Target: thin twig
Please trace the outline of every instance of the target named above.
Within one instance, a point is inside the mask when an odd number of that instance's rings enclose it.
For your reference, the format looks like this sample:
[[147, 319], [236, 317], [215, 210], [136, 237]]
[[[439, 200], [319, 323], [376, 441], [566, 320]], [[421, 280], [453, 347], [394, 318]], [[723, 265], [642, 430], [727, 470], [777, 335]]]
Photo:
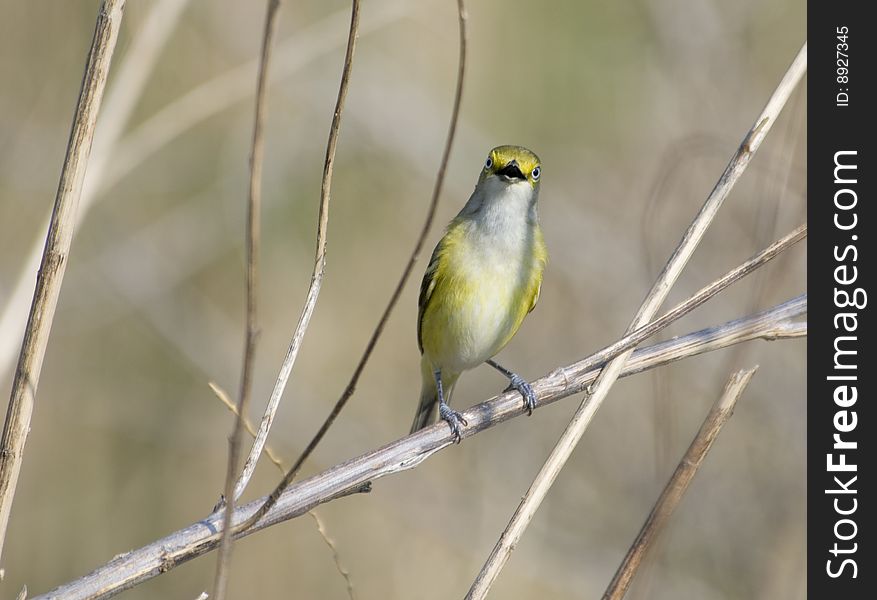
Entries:
[[701, 305], [731, 285], [765, 264], [806, 236], [807, 226], [805, 223], [764, 249], [740, 265], [706, 286], [684, 301], [675, 306], [660, 317], [626, 335], [619, 340], [595, 353], [588, 360], [595, 364], [607, 361], [617, 356], [622, 352], [635, 346]]
[[[337, 571], [345, 578], [347, 592], [351, 600], [355, 600], [355, 592], [349, 570], [344, 566], [339, 552], [334, 542], [329, 536], [324, 523], [315, 509], [307, 512], [314, 520], [321, 538], [330, 551]], [[238, 416], [237, 408], [222, 388], [212, 381], [208, 385], [220, 401], [234, 414]], [[288, 469], [267, 443], [264, 448], [264, 453], [283, 475]], [[245, 429], [255, 439], [256, 431], [249, 419], [244, 416], [243, 420]]]
[[[416, 433], [338, 465], [294, 484], [285, 490], [276, 504], [254, 527], [237, 534], [242, 537], [275, 524], [300, 516], [315, 506], [344, 495], [366, 491], [365, 484], [385, 476], [414, 468], [434, 453], [452, 445], [455, 439], [445, 423], [439, 422]], [[86, 576], [58, 587], [39, 598], [94, 599], [109, 597], [215, 549], [219, 540], [220, 515], [212, 514], [206, 518], [139, 549], [121, 555]], [[636, 350], [623, 370], [622, 376], [632, 375], [679, 360], [754, 339], [774, 340], [799, 338], [806, 335], [806, 323], [793, 321], [806, 313], [806, 296], [801, 296], [763, 312]], [[598, 375], [600, 368], [588, 368], [587, 360], [557, 369], [531, 384], [542, 407], [584, 390]], [[472, 407], [463, 413], [470, 426], [463, 433], [467, 437], [511, 419], [526, 414], [518, 392], [511, 391]], [[233, 523], [244, 523], [266, 500], [262, 498], [236, 508]]]
[[217, 557], [217, 565], [214, 580], [214, 599], [224, 600], [226, 596], [229, 569], [233, 540], [230, 535], [230, 524], [235, 502], [234, 485], [240, 459], [244, 421], [243, 416], [248, 414], [256, 344], [258, 332], [257, 308], [261, 205], [261, 188], [264, 157], [264, 126], [267, 109], [267, 83], [270, 67], [271, 52], [276, 31], [280, 0], [268, 0], [262, 41], [255, 99], [255, 110], [250, 162], [250, 174], [247, 210], [246, 245], [247, 262], [246, 275], [246, 316], [245, 339], [237, 409], [232, 432], [230, 437], [224, 496], [226, 504], [223, 516], [223, 533]]
[[[802, 179], [794, 163], [795, 157], [802, 155], [800, 145], [804, 139], [805, 128], [800, 126], [806, 96], [802, 94], [795, 98], [790, 108], [793, 116], [786, 120], [785, 137], [779, 148], [789, 148], [787, 152], [770, 157], [771, 168], [759, 178], [764, 182], [762, 195], [767, 198], [777, 197], [774, 202], [760, 202], [755, 218], [755, 231], [753, 237], [759, 244], [776, 233], [782, 207], [789, 205], [787, 190], [793, 189], [795, 181]], [[746, 305], [746, 310], [754, 310], [764, 302], [769, 289], [768, 281], [774, 289], [781, 289], [782, 280], [789, 276], [795, 270], [779, 268], [775, 276], [769, 279], [766, 272], [759, 273], [750, 285], [749, 299]], [[743, 348], [739, 347], [729, 354], [726, 364], [733, 366], [744, 362]], [[802, 193], [799, 211], [806, 208], [805, 197]], [[785, 168], [778, 167], [784, 157], [788, 159]], [[761, 213], [769, 211], [766, 217]], [[777, 186], [779, 191], [771, 190]]]
[[[231, 400], [226, 391], [214, 382], [208, 382], [208, 385], [217, 397], [234, 416], [240, 417], [237, 407]], [[265, 445], [264, 452], [271, 462], [279, 469], [281, 473], [285, 473], [286, 469], [282, 459], [275, 453], [271, 446]], [[256, 435], [256, 430], [251, 422], [248, 418], [244, 417], [243, 420], [246, 432], [254, 439]]]
[[[664, 301], [735, 183], [743, 172], [775, 121], [780, 111], [806, 70], [807, 46], [805, 42], [762, 112], [756, 120], [701, 209], [686, 232], [636, 314], [626, 333], [630, 333], [648, 323]], [[612, 360], [604, 369], [593, 387], [585, 397], [516, 510], [467, 594], [467, 599], [478, 600], [485, 597], [544, 499], [560, 471], [566, 463], [630, 356], [630, 350]]]
[[75, 227], [77, 207], [83, 184], [102, 98], [121, 23], [125, 0], [104, 0], [100, 8], [74, 117], [30, 312], [15, 374], [0, 446], [0, 552], [1, 556], [27, 436], [29, 431], [40, 374]]
[[282, 491], [290, 484], [326, 434], [354, 392], [359, 379], [415, 265], [433, 222], [444, 181], [446, 171], [456, 132], [462, 97], [466, 58], [466, 26], [467, 14], [463, 0], [457, 0], [459, 29], [459, 57], [455, 98], [445, 145], [426, 219], [405, 268], [377, 325], [346, 387], [326, 419], [293, 466], [275, 488], [262, 510], [257, 513], [248, 525], [252, 525], [261, 515], [265, 514]]
[[334, 542], [329, 536], [322, 519], [314, 509], [307, 512], [315, 521], [317, 529], [323, 540], [330, 550], [336, 569], [345, 580], [347, 593], [350, 600], [355, 600], [355, 591], [350, 573], [343, 565], [340, 555]]
[[236, 500], [241, 496], [253, 473], [275, 416], [277, 408], [295, 361], [315, 307], [320, 291], [325, 270], [329, 203], [334, 161], [343, 110], [348, 88], [359, 24], [359, 0], [352, 0], [351, 17], [347, 47], [338, 94], [328, 140], [322, 180], [318, 222], [315, 263], [306, 301], [266, 409], [255, 441], [235, 486], [233, 496]]
[[745, 390], [758, 367], [747, 369], [732, 374], [726, 385], [722, 395], [714, 404], [694, 439], [658, 499], [603, 596], [603, 600], [622, 600], [637, 569], [644, 556], [669, 520], [724, 424], [731, 417], [737, 401]]

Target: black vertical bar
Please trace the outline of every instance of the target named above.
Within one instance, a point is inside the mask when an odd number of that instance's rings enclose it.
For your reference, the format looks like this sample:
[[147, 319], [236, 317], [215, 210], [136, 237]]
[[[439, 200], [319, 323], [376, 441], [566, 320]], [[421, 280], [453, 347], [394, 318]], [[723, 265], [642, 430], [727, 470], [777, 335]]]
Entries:
[[874, 469], [877, 437], [874, 381], [877, 377], [874, 344], [877, 339], [872, 303], [877, 301], [874, 286], [874, 239], [877, 227], [872, 207], [875, 202], [874, 124], [877, 114], [872, 82], [877, 73], [875, 59], [877, 23], [865, 15], [870, 2], [811, 0], [808, 7], [808, 304], [808, 596], [812, 598], [877, 598], [877, 570], [874, 523], [877, 482]]

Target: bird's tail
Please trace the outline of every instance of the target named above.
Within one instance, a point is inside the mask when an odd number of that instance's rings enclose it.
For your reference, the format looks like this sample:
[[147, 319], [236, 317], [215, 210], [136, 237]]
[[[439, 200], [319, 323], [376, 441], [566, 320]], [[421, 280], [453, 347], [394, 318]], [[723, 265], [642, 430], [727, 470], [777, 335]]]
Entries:
[[[426, 358], [421, 357], [422, 387], [419, 402], [410, 431], [412, 434], [434, 422], [438, 402], [438, 398], [432, 366]], [[443, 374], [443, 391], [445, 402], [449, 401], [451, 392], [458, 377], [456, 374]]]
[[438, 400], [434, 384], [431, 390], [424, 385], [421, 393], [420, 400], [411, 428], [410, 433], [412, 434], [431, 424], [433, 420]]

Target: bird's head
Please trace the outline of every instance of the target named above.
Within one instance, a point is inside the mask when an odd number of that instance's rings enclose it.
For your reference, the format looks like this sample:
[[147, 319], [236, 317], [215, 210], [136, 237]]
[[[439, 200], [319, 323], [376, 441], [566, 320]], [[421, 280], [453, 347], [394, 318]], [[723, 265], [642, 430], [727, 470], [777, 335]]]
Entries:
[[492, 149], [485, 161], [479, 180], [480, 184], [493, 177], [508, 185], [526, 183], [535, 189], [539, 185], [541, 174], [541, 161], [535, 153], [523, 147], [511, 145], [503, 145]]

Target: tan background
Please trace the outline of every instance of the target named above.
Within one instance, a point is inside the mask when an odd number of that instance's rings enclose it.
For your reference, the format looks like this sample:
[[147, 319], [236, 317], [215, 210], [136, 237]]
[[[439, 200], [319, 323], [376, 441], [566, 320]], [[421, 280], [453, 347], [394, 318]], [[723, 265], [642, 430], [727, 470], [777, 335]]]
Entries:
[[[208, 379], [236, 391], [243, 334], [243, 228], [255, 68], [245, 72], [241, 101], [191, 126], [138, 162], [103, 192], [77, 230], [44, 369], [5, 550], [0, 598], [12, 598], [24, 584], [40, 593], [204, 516], [217, 500], [224, 475], [230, 416], [207, 388]], [[530, 146], [544, 161], [541, 215], [551, 258], [539, 305], [499, 359], [530, 379], [585, 356], [621, 335], [656, 274], [806, 36], [804, 5], [800, 0], [577, 2], [492, 1], [470, 3], [470, 58], [459, 134], [429, 249], [470, 193], [487, 149], [502, 142]], [[496, 598], [598, 598], [732, 368], [762, 365], [631, 593], [630, 598], [799, 598], [805, 595], [805, 343], [764, 341], [688, 361], [617, 384], [494, 588]], [[363, 25], [339, 147], [330, 219], [328, 268], [323, 293], [269, 443], [288, 460], [296, 455], [339, 395], [397, 279], [425, 215], [450, 111], [457, 52], [454, 2], [394, 2], [394, 15], [374, 24], [388, 3], [370, 0], [363, 6]], [[569, 399], [440, 453], [413, 472], [377, 482], [371, 495], [340, 500], [320, 510], [360, 598], [461, 598], [579, 400]], [[320, 171], [346, 36], [345, 2], [286, 1], [277, 38], [305, 41], [276, 59], [302, 61], [293, 73], [272, 73], [266, 153], [261, 310], [253, 415], [262, 410], [302, 304], [311, 269]], [[0, 310], [5, 304], [52, 202], [98, 1], [0, 1]], [[674, 304], [804, 220], [806, 97], [798, 90], [670, 297]], [[190, 1], [109, 160], [107, 170], [118, 169], [136, 142], [125, 136], [190, 90], [254, 59], [260, 42], [263, 2]], [[306, 470], [312, 473], [400, 436], [408, 429], [420, 385], [414, 321], [422, 259], [351, 403]], [[300, 518], [236, 545], [231, 582], [232, 597], [346, 598], [345, 586], [310, 518]], [[781, 302], [805, 290], [804, 244], [673, 327], [668, 335], [684, 333]], [[210, 554], [126, 593], [125, 598], [193, 598], [211, 585], [215, 556]], [[154, 3], [129, 0], [110, 82], [111, 87]], [[505, 383], [486, 366], [464, 376], [454, 399], [459, 408], [488, 398]], [[276, 480], [273, 466], [259, 468], [246, 498], [265, 493]], [[9, 362], [0, 365], [3, 406], [11, 383]]]

